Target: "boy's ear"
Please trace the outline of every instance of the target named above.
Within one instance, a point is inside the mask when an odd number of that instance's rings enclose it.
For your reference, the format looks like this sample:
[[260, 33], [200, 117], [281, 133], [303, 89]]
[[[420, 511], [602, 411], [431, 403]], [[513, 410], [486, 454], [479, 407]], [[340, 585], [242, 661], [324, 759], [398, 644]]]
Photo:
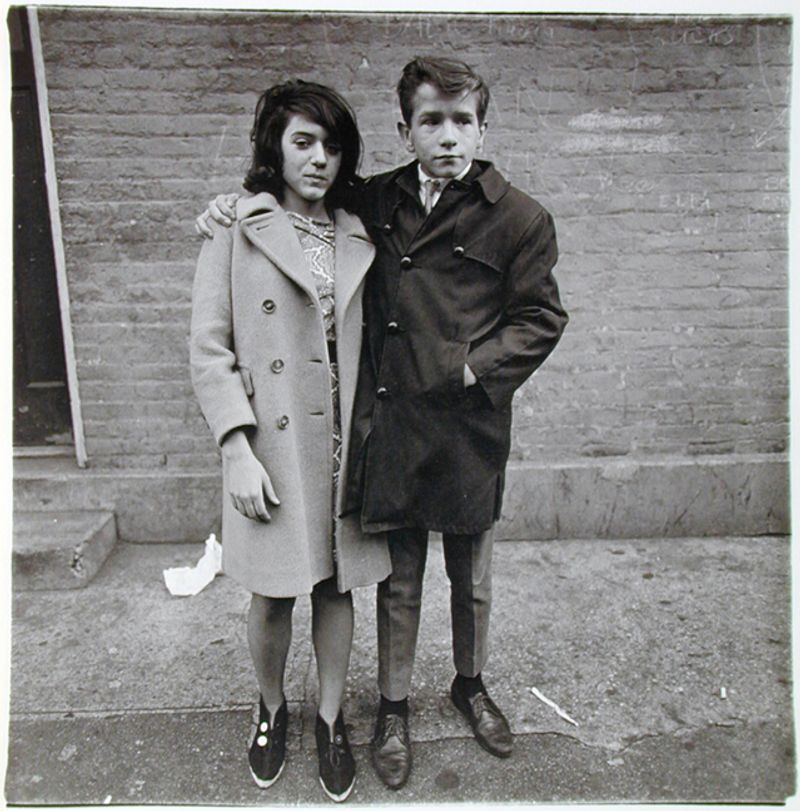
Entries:
[[403, 121], [399, 121], [397, 124], [397, 131], [401, 139], [404, 143], [406, 150], [413, 154], [415, 151], [413, 143], [410, 137], [410, 127]]
[[479, 152], [482, 149], [486, 132], [487, 130], [488, 124], [485, 120], [483, 123], [479, 125], [479, 139], [477, 148]]

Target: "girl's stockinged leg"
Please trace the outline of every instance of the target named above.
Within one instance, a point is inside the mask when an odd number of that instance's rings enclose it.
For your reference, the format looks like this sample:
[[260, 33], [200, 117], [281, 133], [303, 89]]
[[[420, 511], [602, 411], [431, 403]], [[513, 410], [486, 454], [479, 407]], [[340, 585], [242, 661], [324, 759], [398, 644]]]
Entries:
[[348, 668], [353, 634], [353, 606], [351, 592], [341, 593], [337, 590], [335, 577], [317, 584], [312, 593], [312, 633], [317, 662], [320, 695], [319, 700], [319, 714], [331, 729], [341, 708]]
[[274, 718], [284, 699], [283, 687], [286, 664], [292, 633], [292, 614], [296, 598], [273, 598], [253, 594], [250, 605], [247, 628], [249, 647], [263, 701], [270, 714]]

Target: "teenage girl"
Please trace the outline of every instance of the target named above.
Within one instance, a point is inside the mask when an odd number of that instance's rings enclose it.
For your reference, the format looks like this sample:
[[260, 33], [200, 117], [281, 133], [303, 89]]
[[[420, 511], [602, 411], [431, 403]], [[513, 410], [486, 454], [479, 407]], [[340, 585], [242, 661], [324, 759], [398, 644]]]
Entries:
[[233, 228], [213, 224], [214, 239], [204, 241], [194, 281], [191, 336], [192, 380], [202, 411], [222, 451], [224, 493], [222, 535], [224, 571], [253, 593], [248, 616], [248, 642], [260, 691], [258, 726], [248, 756], [255, 783], [266, 788], [279, 778], [284, 765], [288, 712], [283, 686], [296, 595], [311, 593], [313, 641], [319, 677], [319, 703], [316, 726], [320, 778], [324, 791], [337, 802], [346, 799], [354, 785], [355, 769], [341, 710], [353, 633], [351, 588], [381, 582], [390, 572], [390, 563], [384, 536], [362, 534], [356, 517], [340, 518], [343, 488], [362, 331], [361, 291], [375, 251], [359, 219], [348, 210], [356, 187], [361, 143], [353, 111], [337, 92], [322, 85], [295, 80], [269, 88], [259, 98], [251, 133], [252, 162], [243, 186], [252, 194], [238, 200]]

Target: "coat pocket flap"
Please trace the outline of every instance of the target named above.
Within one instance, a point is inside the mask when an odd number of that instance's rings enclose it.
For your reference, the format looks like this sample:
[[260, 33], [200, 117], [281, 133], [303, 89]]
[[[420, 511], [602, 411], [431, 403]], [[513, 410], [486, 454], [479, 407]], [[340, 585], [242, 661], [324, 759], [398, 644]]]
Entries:
[[507, 249], [505, 245], [507, 237], [489, 224], [476, 220], [472, 217], [460, 216], [453, 231], [451, 249], [454, 256], [477, 262], [498, 274], [502, 275], [507, 262]]
[[454, 233], [453, 238], [452, 252], [454, 256], [477, 262], [496, 273], [502, 275], [503, 273], [504, 260], [501, 247], [497, 245], [489, 238], [470, 238], [466, 235], [460, 236]]
[[239, 371], [244, 387], [246, 393], [248, 397], [252, 397], [254, 393], [254, 389], [251, 372], [248, 367], [239, 367]]

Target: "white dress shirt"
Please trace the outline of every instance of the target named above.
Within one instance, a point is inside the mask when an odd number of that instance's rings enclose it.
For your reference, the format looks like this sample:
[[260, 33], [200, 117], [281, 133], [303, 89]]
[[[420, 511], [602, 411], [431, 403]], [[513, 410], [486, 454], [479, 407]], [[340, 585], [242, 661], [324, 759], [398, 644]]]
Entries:
[[419, 198], [424, 208], [426, 199], [425, 184], [425, 180], [441, 180], [442, 184], [441, 189], [433, 194], [432, 203], [432, 207], [438, 203], [442, 193], [451, 180], [461, 180], [469, 173], [472, 163], [471, 161], [463, 171], [453, 178], [433, 178], [426, 174], [422, 168], [421, 164], [418, 164], [419, 188]]

